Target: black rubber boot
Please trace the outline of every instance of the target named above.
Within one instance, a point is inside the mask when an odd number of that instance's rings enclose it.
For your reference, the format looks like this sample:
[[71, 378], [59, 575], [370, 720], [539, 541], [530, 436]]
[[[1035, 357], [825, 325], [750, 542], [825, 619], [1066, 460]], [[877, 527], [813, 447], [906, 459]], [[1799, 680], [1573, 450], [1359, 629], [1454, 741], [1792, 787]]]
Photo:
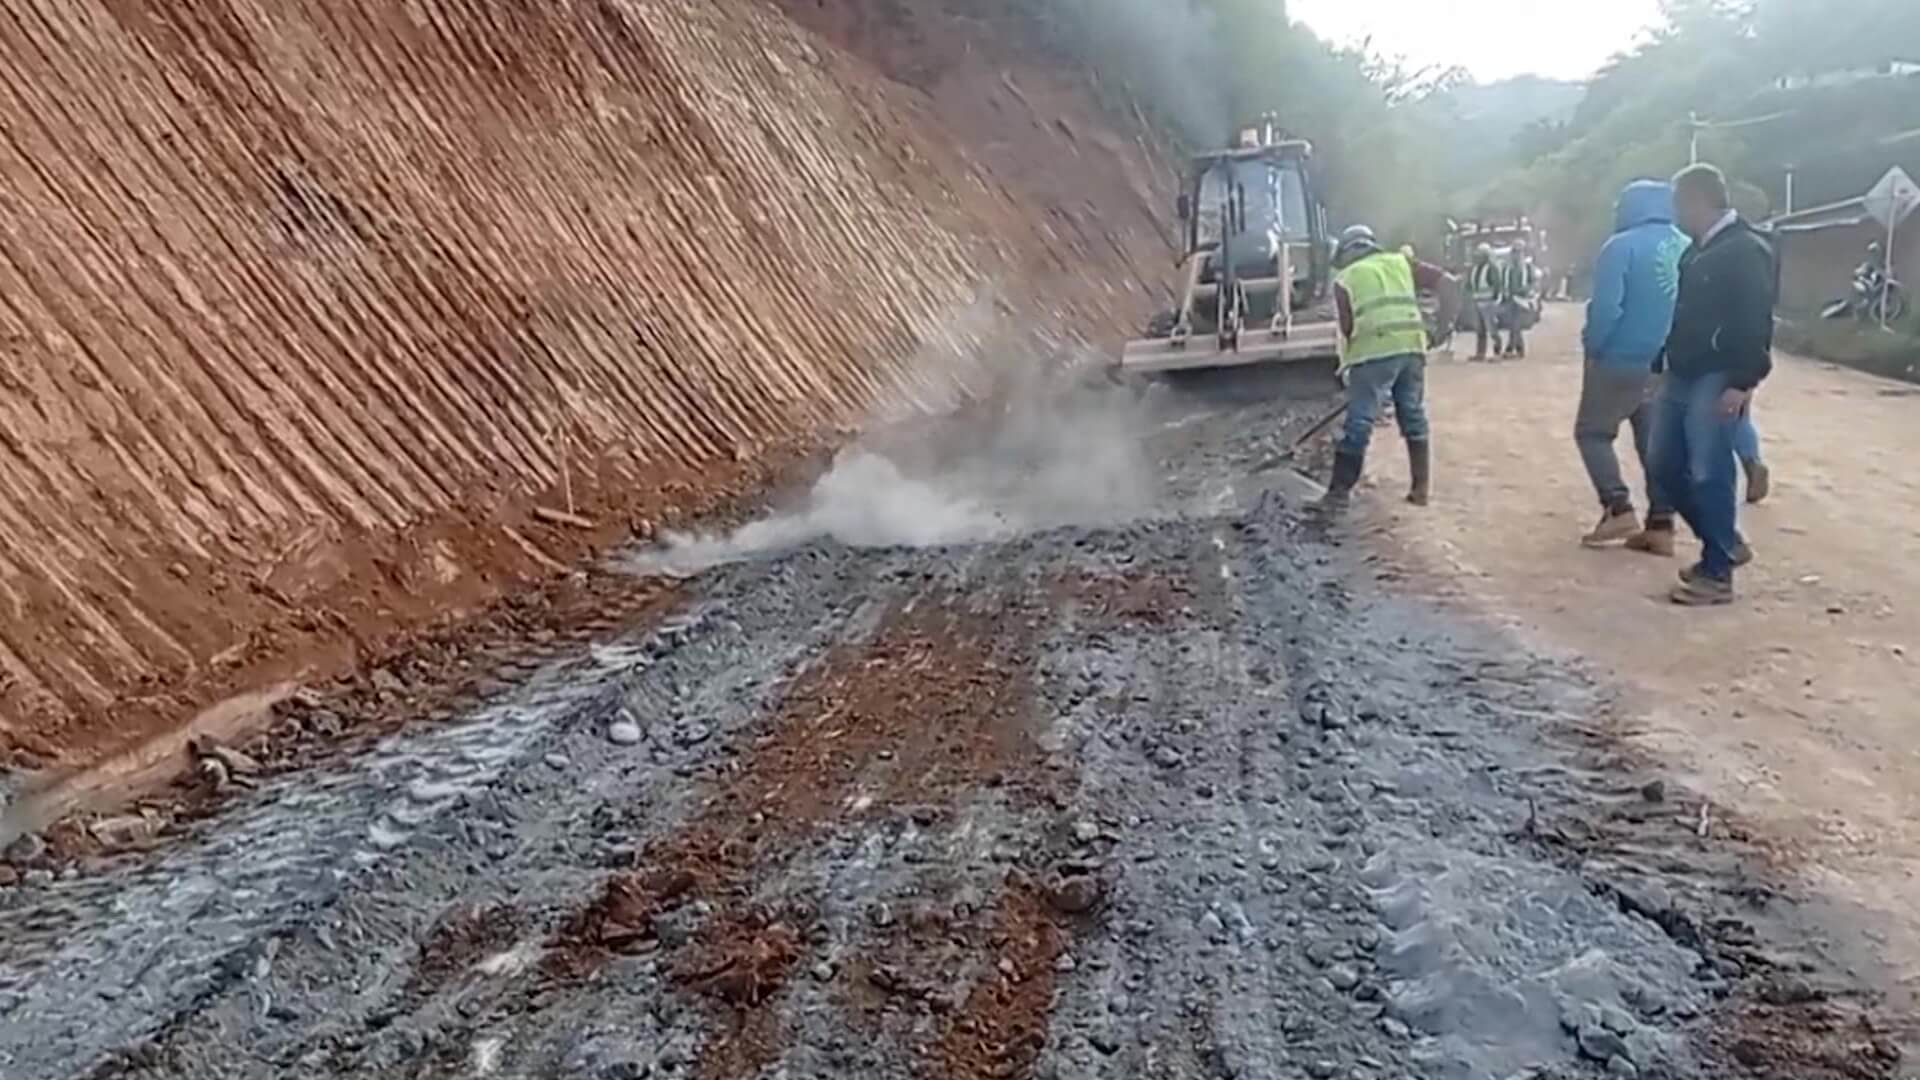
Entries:
[[1331, 479], [1326, 493], [1318, 505], [1322, 510], [1336, 512], [1345, 510], [1350, 502], [1351, 493], [1361, 477], [1365, 456], [1336, 451], [1334, 459]]
[[1409, 440], [1407, 444], [1411, 481], [1411, 485], [1407, 500], [1411, 505], [1424, 506], [1429, 504], [1431, 472], [1430, 442], [1425, 440], [1415, 441]]

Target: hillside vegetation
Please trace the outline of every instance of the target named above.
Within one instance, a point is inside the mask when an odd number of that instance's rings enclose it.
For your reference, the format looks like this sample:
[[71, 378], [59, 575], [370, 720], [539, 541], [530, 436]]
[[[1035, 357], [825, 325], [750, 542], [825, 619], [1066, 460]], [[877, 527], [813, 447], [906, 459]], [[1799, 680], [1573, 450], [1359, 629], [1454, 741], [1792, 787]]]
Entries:
[[1528, 213], [1552, 226], [1558, 252], [1577, 263], [1605, 236], [1614, 194], [1629, 178], [1669, 175], [1688, 162], [1692, 115], [1713, 125], [1699, 131], [1699, 153], [1730, 171], [1744, 209], [1762, 215], [1782, 207], [1787, 167], [1794, 167], [1798, 206], [1857, 196], [1892, 163], [1920, 172], [1920, 78], [1865, 77], [1896, 60], [1920, 60], [1920, 5], [1908, 0], [1857, 0], [1840, 11], [1820, 0], [1667, 0], [1662, 21], [1583, 86], [1528, 78], [1479, 87], [1457, 70], [1414, 69], [1366, 51], [1322, 42], [1273, 0], [1053, 0], [1041, 9], [1070, 53], [1094, 69], [1115, 96], [1141, 104], [1192, 146], [1217, 143], [1237, 119], [1271, 111], [1316, 144], [1331, 211], [1337, 222], [1365, 220], [1397, 236], [1422, 242], [1436, 239], [1446, 217]]
[[1765, 215], [1784, 208], [1787, 169], [1794, 167], [1796, 206], [1811, 206], [1859, 195], [1893, 163], [1920, 170], [1920, 137], [1899, 138], [1920, 122], [1920, 78], [1872, 76], [1892, 62], [1920, 56], [1920, 6], [1908, 0], [1861, 0], [1840, 11], [1817, 0], [1766, 0], [1745, 4], [1719, 0], [1669, 0], [1666, 26], [1597, 75], [1570, 121], [1529, 130], [1504, 172], [1474, 194], [1476, 205], [1519, 203], [1561, 223], [1571, 250], [1588, 250], [1603, 234], [1613, 193], [1629, 178], [1668, 175], [1689, 161], [1690, 113], [1713, 125], [1699, 130], [1699, 156], [1724, 167], [1737, 184], [1737, 202], [1751, 215]]

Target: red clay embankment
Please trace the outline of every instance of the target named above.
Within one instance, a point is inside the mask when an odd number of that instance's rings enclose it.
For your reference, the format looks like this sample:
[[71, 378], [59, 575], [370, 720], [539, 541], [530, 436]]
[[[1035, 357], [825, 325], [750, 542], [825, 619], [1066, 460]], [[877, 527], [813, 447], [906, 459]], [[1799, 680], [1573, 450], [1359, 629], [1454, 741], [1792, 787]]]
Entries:
[[[921, 28], [967, 30], [908, 80], [834, 18], [851, 0], [812, 5], [807, 27], [767, 0], [283, 0], [7, 0], [0, 13], [0, 486], [0, 763], [82, 765], [180, 721], [208, 702], [288, 678], [322, 678], [396, 648], [421, 627], [463, 618], [621, 538], [754, 490], [790, 454], [830, 437], [880, 403], [938, 398], [957, 359], [981, 349], [982, 322], [954, 315], [990, 304], [999, 320], [1059, 337], [1119, 334], [1139, 318], [1166, 254], [1150, 214], [1159, 198], [1153, 162], [1137, 132], [1116, 130], [1052, 64], [985, 52], [991, 37], [926, 3]], [[531, 511], [568, 502], [595, 527], [548, 524]]]

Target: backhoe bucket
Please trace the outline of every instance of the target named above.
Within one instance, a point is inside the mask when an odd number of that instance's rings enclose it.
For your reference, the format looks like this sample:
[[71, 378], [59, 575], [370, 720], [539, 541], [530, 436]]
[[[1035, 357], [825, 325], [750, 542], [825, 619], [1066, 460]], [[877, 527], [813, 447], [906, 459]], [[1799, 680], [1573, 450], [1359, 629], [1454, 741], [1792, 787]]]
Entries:
[[1237, 348], [1221, 349], [1214, 334], [1195, 334], [1183, 341], [1170, 338], [1139, 339], [1126, 343], [1120, 362], [1121, 371], [1137, 373], [1168, 372], [1253, 365], [1259, 363], [1306, 361], [1335, 358], [1338, 354], [1337, 327], [1332, 321], [1297, 323], [1289, 329], [1243, 329]]
[[[1133, 340], [1124, 347], [1119, 366], [1122, 372], [1152, 373], [1246, 366], [1272, 362], [1308, 361], [1337, 357], [1339, 350], [1337, 324], [1326, 317], [1303, 317], [1293, 305], [1293, 254], [1291, 245], [1281, 245], [1276, 255], [1274, 274], [1242, 279], [1228, 273], [1227, 284], [1201, 282], [1204, 259], [1190, 259], [1179, 308], [1170, 335]], [[1210, 331], [1180, 333], [1180, 326], [1196, 311], [1218, 311], [1224, 300], [1237, 297], [1242, 310], [1256, 302], [1265, 310], [1258, 322], [1242, 322], [1237, 341], [1223, 347], [1220, 334]]]

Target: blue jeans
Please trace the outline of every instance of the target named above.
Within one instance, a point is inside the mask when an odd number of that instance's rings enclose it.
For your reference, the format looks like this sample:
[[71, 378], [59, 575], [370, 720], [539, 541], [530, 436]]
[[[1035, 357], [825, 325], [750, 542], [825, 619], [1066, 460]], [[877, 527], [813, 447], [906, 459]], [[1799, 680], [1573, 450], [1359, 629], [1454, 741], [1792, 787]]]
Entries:
[[1337, 452], [1364, 457], [1383, 404], [1390, 396], [1401, 435], [1409, 442], [1426, 442], [1430, 432], [1424, 396], [1426, 358], [1423, 354], [1411, 353], [1365, 361], [1348, 368], [1345, 373], [1348, 406], [1342, 436], [1337, 444]]
[[1761, 461], [1759, 434], [1752, 418], [1751, 405], [1743, 412], [1737, 422], [1734, 434], [1734, 451], [1741, 464], [1751, 466]]
[[1654, 402], [1650, 448], [1661, 491], [1702, 541], [1701, 571], [1715, 579], [1728, 580], [1732, 577], [1732, 550], [1740, 542], [1737, 527], [1737, 466], [1734, 446], [1741, 420], [1720, 416], [1719, 399], [1727, 387], [1725, 377], [1717, 373], [1685, 380], [1668, 373]]

